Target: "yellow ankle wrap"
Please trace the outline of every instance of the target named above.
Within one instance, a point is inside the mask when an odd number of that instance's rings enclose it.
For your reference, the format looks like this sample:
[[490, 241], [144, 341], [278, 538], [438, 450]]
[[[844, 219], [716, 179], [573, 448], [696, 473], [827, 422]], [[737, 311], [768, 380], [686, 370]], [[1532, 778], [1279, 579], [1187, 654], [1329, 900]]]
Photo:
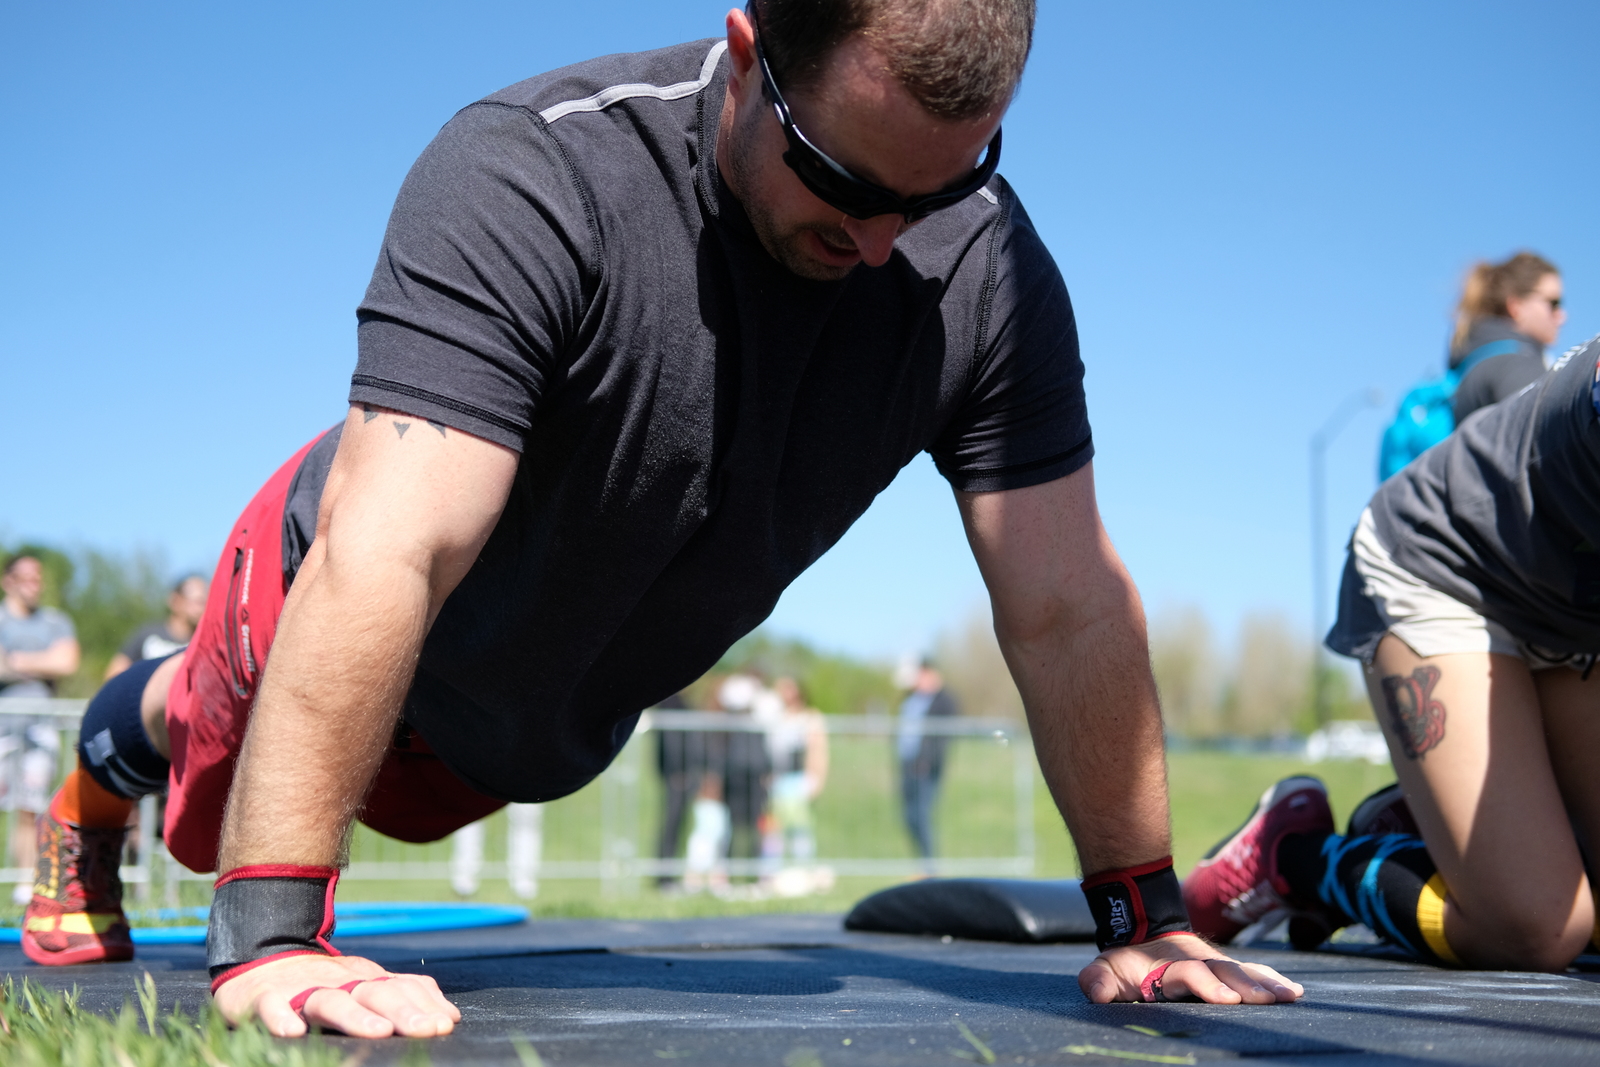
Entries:
[[1446, 938], [1444, 930], [1445, 902], [1447, 889], [1441, 875], [1435, 873], [1422, 888], [1417, 903], [1416, 914], [1417, 924], [1429, 949], [1442, 961], [1459, 966], [1461, 961], [1451, 948]]

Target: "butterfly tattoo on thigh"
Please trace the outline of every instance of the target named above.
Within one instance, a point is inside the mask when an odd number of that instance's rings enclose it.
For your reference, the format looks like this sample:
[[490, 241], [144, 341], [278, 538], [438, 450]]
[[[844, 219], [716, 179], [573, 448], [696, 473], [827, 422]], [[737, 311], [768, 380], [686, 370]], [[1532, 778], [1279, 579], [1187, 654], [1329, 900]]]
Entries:
[[1441, 676], [1439, 668], [1430, 664], [1415, 669], [1409, 677], [1397, 675], [1383, 677], [1381, 682], [1391, 723], [1407, 757], [1413, 760], [1420, 759], [1444, 739], [1447, 714], [1444, 704], [1433, 697], [1433, 691]]

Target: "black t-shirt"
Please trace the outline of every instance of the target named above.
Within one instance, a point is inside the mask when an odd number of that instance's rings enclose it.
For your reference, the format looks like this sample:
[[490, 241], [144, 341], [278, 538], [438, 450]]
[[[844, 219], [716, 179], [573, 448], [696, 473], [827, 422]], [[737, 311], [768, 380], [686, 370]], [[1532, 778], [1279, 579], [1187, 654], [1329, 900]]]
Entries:
[[418, 159], [399, 194], [372, 282], [359, 311], [359, 360], [349, 400], [394, 408], [509, 446], [523, 456], [506, 509], [476, 564], [444, 606], [426, 641], [405, 715], [439, 755], [474, 788], [504, 799], [541, 802], [577, 789], [604, 768], [627, 738], [641, 709], [685, 687], [770, 613], [784, 587], [835, 543], [904, 465], [926, 449], [956, 489], [987, 492], [1038, 484], [1075, 472], [1093, 456], [1072, 310], [1059, 272], [1003, 179], [905, 234], [888, 264], [828, 284], [795, 277], [767, 255], [713, 161], [725, 80], [724, 43], [707, 40], [641, 54], [608, 56], [519, 83], [459, 112]]
[[168, 656], [187, 647], [190, 638], [176, 636], [171, 630], [167, 620], [160, 620], [141, 627], [132, 634], [119, 649], [119, 653], [134, 662]]

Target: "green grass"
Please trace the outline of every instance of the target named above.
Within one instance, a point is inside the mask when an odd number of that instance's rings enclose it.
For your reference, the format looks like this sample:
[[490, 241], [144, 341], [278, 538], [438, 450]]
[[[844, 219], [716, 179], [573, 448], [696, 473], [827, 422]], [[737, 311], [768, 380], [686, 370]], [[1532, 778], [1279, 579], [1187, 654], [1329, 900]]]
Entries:
[[[1267, 785], [1294, 774], [1310, 774], [1325, 780], [1340, 826], [1360, 800], [1395, 779], [1391, 768], [1349, 760], [1311, 764], [1286, 757], [1185, 751], [1168, 757], [1175, 868], [1185, 874], [1217, 841], [1237, 828]], [[913, 854], [899, 816], [896, 781], [879, 740], [835, 739], [833, 768], [827, 789], [816, 805], [820, 853], [829, 856], [908, 858]], [[665, 897], [642, 883], [632, 892], [602, 896], [597, 880], [542, 880], [539, 898], [527, 903], [536, 918], [680, 918], [787, 911], [843, 911], [869, 892], [898, 882], [897, 878], [841, 878], [832, 893], [787, 900], [723, 901], [709, 896]], [[965, 742], [953, 750], [938, 813], [940, 838], [945, 855], [967, 857], [1004, 856], [1014, 852], [1015, 832], [1011, 753], [989, 741]], [[594, 859], [602, 800], [598, 783], [548, 807], [545, 826], [545, 857], [551, 859]], [[1073, 844], [1037, 772], [1033, 790], [1036, 878], [1069, 878], [1079, 875]], [[342, 900], [456, 899], [447, 881], [349, 881], [340, 886]], [[362, 828], [352, 847], [355, 859], [448, 858], [450, 845], [404, 846]], [[648, 855], [659, 813], [659, 787], [647, 767], [642, 779], [636, 848]], [[484, 851], [489, 861], [504, 858], [504, 816], [492, 817]], [[515, 902], [505, 881], [485, 880], [474, 899], [490, 902]]]
[[[1169, 765], [1175, 867], [1182, 875], [1215, 843], [1238, 826], [1267, 785], [1291, 774], [1310, 773], [1326, 780], [1340, 825], [1358, 801], [1394, 779], [1391, 768], [1346, 760], [1313, 765], [1283, 757], [1190, 751], [1170, 754]], [[828, 857], [910, 859], [910, 843], [900, 820], [897, 781], [885, 738], [835, 737], [828, 786], [816, 805], [819, 852]], [[604, 887], [596, 880], [541, 879], [539, 898], [526, 904], [537, 918], [684, 918], [783, 911], [844, 911], [860, 898], [898, 878], [842, 877], [831, 893], [794, 899], [723, 901], [709, 896], [663, 897], [643, 878], [628, 885]], [[942, 852], [952, 857], [996, 857], [1015, 853], [1013, 750], [988, 739], [963, 740], [952, 747], [937, 817]], [[599, 856], [599, 827], [612, 783], [596, 782], [574, 795], [546, 806], [544, 857], [548, 860], [596, 860]], [[617, 822], [640, 855], [652, 854], [662, 794], [653, 766], [654, 739], [643, 738], [630, 745], [621, 765], [636, 772], [636, 795], [612, 793], [609, 802], [634, 814]], [[1066, 878], [1078, 875], [1074, 847], [1035, 769], [1033, 797], [1037, 878]], [[345, 880], [339, 891], [344, 901], [457, 899], [446, 879], [434, 880]], [[358, 826], [352, 845], [352, 858], [359, 861], [449, 860], [451, 844], [407, 845]], [[504, 860], [506, 828], [503, 814], [490, 818], [484, 857], [491, 862]], [[473, 900], [517, 903], [504, 879], [485, 879]], [[210, 889], [204, 882], [183, 882], [180, 903], [190, 906], [206, 904]], [[0, 903], [0, 925], [17, 925], [21, 909]]]
[[346, 1057], [314, 1035], [304, 1041], [276, 1041], [254, 1022], [232, 1029], [209, 1005], [192, 1018], [176, 1008], [162, 1015], [157, 986], [148, 973], [135, 989], [139, 1006], [126, 1001], [120, 1011], [106, 1018], [81, 1009], [76, 992], [57, 993], [29, 980], [19, 984], [7, 976], [0, 990], [0, 1062], [10, 1067], [189, 1067], [203, 1065], [238, 1067], [333, 1067], [346, 1062]]
[[1169, 758], [1169, 786], [1171, 798], [1175, 867], [1182, 876], [1215, 844], [1240, 826], [1263, 791], [1274, 782], [1291, 775], [1306, 774], [1320, 778], [1326, 783], [1340, 832], [1354, 807], [1369, 794], [1395, 781], [1390, 765], [1375, 766], [1362, 761], [1332, 761], [1316, 764], [1283, 757], [1204, 752], [1173, 753]]

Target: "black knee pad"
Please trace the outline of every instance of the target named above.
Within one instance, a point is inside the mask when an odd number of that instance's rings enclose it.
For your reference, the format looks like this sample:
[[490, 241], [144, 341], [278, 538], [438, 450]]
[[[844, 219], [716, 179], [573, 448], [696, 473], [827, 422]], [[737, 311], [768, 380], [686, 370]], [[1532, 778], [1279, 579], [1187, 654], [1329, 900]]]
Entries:
[[153, 746], [143, 726], [140, 708], [143, 693], [153, 673], [167, 657], [137, 662], [105, 684], [88, 705], [81, 723], [77, 752], [80, 764], [103, 788], [116, 795], [132, 801], [165, 788], [170, 764]]

